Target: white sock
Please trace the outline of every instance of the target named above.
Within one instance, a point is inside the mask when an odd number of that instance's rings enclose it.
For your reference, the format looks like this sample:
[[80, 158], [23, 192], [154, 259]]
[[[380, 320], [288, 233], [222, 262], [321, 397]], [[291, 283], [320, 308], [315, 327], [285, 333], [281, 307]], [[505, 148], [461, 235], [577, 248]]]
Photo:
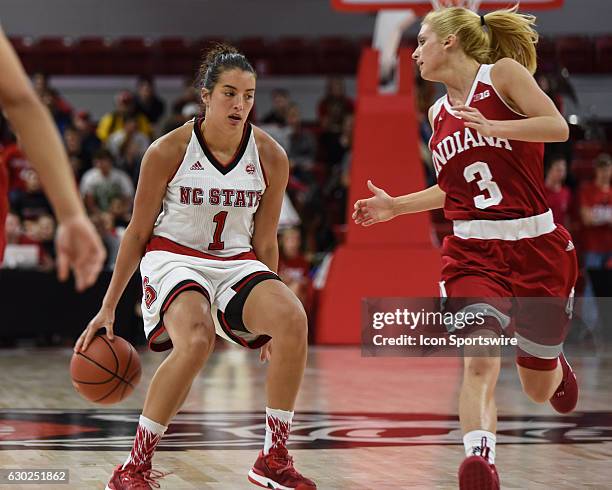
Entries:
[[140, 415], [139, 421], [139, 425], [145, 426], [148, 430], [157, 435], [163, 436], [166, 431], [168, 427], [160, 424], [142, 415]]
[[264, 444], [264, 454], [268, 454], [271, 448], [284, 447], [288, 438], [294, 413], [293, 411], [288, 411], [273, 409], [266, 407], [266, 432]]
[[495, 454], [496, 436], [491, 432], [483, 430], [473, 430], [464, 435], [463, 440], [466, 456], [467, 457], [475, 455], [480, 455], [486, 458], [490, 464], [494, 464], [495, 460]]
[[124, 464], [123, 467], [130, 463], [140, 465], [150, 461], [153, 455], [154, 450], [167, 429], [168, 428], [142, 415], [139, 417], [139, 423], [132, 450]]

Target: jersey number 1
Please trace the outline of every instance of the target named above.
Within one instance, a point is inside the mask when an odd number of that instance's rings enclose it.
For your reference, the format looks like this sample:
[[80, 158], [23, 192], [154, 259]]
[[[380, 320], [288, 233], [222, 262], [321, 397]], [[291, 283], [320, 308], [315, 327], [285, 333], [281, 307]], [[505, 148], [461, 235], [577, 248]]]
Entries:
[[216, 224], [215, 229], [213, 236], [213, 242], [208, 245], [208, 250], [215, 250], [215, 251], [224, 249], [224, 243], [221, 239], [221, 236], [226, 223], [227, 211], [222, 211], [218, 213], [213, 217], [214, 224]]
[[476, 182], [480, 190], [485, 191], [485, 190], [489, 193], [489, 197], [485, 197], [484, 195], [477, 195], [474, 199], [475, 206], [479, 209], [484, 209], [499, 204], [503, 198], [502, 194], [498, 186], [493, 180], [491, 172], [487, 163], [478, 161], [468, 166], [464, 170], [464, 177], [468, 183], [474, 181], [478, 175], [480, 178]]

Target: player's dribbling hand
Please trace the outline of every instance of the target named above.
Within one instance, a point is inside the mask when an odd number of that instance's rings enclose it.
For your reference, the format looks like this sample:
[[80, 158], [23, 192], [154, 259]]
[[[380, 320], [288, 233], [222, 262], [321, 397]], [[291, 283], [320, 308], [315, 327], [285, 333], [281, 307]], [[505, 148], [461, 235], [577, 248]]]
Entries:
[[456, 115], [465, 121], [464, 125], [469, 128], [474, 129], [480, 134], [485, 137], [498, 136], [495, 134], [493, 121], [488, 120], [482, 115], [478, 109], [469, 106], [461, 105], [452, 106], [452, 109]]
[[105, 328], [107, 338], [112, 341], [114, 336], [113, 332], [114, 316], [114, 309], [103, 306], [96, 315], [89, 323], [77, 340], [74, 347], [74, 352], [85, 351], [90, 343], [97, 333], [100, 328]]
[[374, 196], [367, 199], [358, 200], [354, 205], [354, 211], [352, 215], [355, 224], [360, 224], [366, 227], [370, 226], [376, 223], [387, 221], [394, 217], [393, 204], [393, 198], [383, 190], [377, 187], [368, 179], [367, 186]]
[[260, 362], [264, 363], [271, 360], [272, 350], [272, 339], [265, 344], [261, 347], [260, 352]]
[[63, 282], [68, 278], [70, 269], [74, 271], [76, 289], [80, 292], [93, 285], [97, 279], [106, 258], [106, 253], [99, 236], [89, 219], [84, 214], [70, 218], [59, 224], [55, 242], [57, 253], [57, 271], [58, 279]]

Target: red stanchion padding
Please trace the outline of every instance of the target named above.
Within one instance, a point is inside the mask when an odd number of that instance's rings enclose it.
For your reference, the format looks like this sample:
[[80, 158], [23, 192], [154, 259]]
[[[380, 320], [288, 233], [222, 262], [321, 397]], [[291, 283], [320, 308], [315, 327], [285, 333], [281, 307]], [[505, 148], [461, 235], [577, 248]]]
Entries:
[[425, 189], [424, 172], [419, 150], [419, 140], [414, 93], [414, 75], [410, 49], [401, 49], [399, 57], [399, 88], [396, 94], [380, 94], [378, 90], [378, 52], [372, 49], [365, 49], [361, 57], [358, 75], [358, 95], [356, 107], [348, 214], [349, 225], [345, 244], [336, 250], [325, 286], [320, 297], [315, 336], [316, 343], [337, 344], [357, 344], [360, 338], [360, 298], [372, 296], [430, 296], [438, 294], [438, 279], [440, 267], [439, 253], [431, 244], [432, 231], [428, 212], [405, 216], [366, 228], [353, 224], [350, 216], [354, 201], [372, 195], [365, 184], [369, 179], [393, 196]]

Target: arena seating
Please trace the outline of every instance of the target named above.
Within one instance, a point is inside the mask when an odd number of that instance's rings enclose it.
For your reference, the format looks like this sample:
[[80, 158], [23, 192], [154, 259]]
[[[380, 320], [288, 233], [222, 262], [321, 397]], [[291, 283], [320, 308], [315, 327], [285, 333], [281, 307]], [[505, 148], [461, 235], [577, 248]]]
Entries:
[[[18, 37], [11, 37], [12, 42], [29, 72], [35, 70], [56, 75], [87, 75], [122, 74], [177, 75], [191, 73], [203, 49], [212, 39], [188, 39], [177, 37], [153, 39], [132, 37], [115, 39], [88, 37], [73, 39], [66, 37], [42, 37], [38, 39]], [[329, 74], [354, 75], [362, 46], [369, 44], [370, 39], [338, 37], [305, 38], [289, 37], [274, 39], [259, 37], [231, 39], [253, 62], [261, 73], [272, 75], [325, 75]], [[612, 74], [612, 37], [562, 36], [557, 38], [542, 37], [538, 48], [540, 65], [544, 71], [553, 71], [560, 67], [566, 67], [571, 74]], [[402, 44], [408, 47], [414, 47], [414, 40], [406, 38]]]

